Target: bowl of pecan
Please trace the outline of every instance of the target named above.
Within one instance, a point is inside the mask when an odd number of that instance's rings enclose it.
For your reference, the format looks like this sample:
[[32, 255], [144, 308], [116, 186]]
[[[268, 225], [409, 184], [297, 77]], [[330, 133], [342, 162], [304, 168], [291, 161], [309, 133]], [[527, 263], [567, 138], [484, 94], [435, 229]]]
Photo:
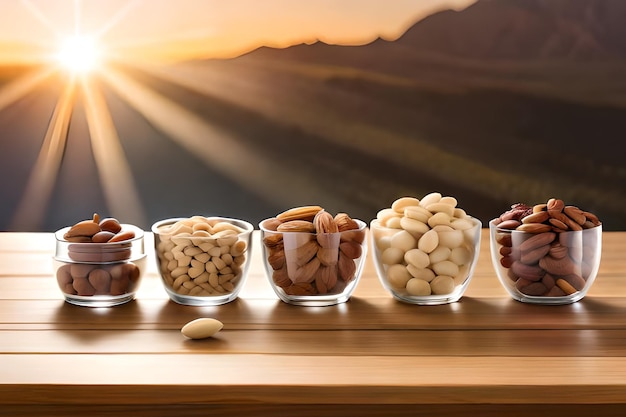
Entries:
[[490, 221], [490, 245], [492, 262], [501, 283], [513, 299], [521, 302], [553, 305], [574, 303], [584, 298], [594, 281], [600, 266], [602, 238], [602, 224], [596, 215], [572, 205], [566, 205], [563, 200], [551, 198], [547, 202], [530, 206], [523, 203], [517, 203], [497, 218]]
[[134, 299], [146, 266], [146, 255], [144, 247], [144, 231], [133, 225], [121, 223], [114, 218], [100, 218], [99, 214], [94, 214], [92, 219], [84, 220], [55, 232], [56, 245], [53, 263], [57, 283], [67, 302], [75, 305], [91, 307], [109, 307], [125, 303]]
[[332, 214], [319, 206], [302, 206], [287, 210], [274, 217], [263, 220], [259, 225], [261, 232], [265, 270], [271, 286], [280, 299], [289, 304], [304, 306], [327, 306], [347, 302], [354, 291], [361, 276], [367, 249], [365, 238], [367, 225], [363, 221], [351, 218], [347, 213]]
[[370, 231], [374, 264], [383, 287], [396, 299], [406, 303], [420, 305], [436, 305], [456, 302], [461, 299], [470, 283], [479, 253], [482, 223], [469, 215], [457, 205], [457, 200], [450, 196], [443, 196], [437, 192], [432, 192], [419, 199], [414, 197], [402, 197], [394, 201], [390, 207], [380, 210], [370, 224]]

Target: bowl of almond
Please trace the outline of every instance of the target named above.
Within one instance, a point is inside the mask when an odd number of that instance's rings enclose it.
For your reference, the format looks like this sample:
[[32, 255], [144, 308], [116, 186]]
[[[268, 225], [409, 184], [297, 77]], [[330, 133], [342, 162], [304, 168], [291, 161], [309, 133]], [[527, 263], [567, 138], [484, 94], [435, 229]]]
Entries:
[[524, 203], [517, 203], [498, 217], [490, 221], [490, 245], [492, 262], [500, 282], [514, 300], [534, 304], [550, 304], [554, 305], [574, 303], [584, 298], [596, 278], [600, 266], [602, 237], [602, 224], [596, 215], [572, 205], [566, 205], [562, 199], [551, 198], [546, 202], [531, 206]]
[[134, 299], [146, 266], [146, 255], [144, 247], [144, 231], [133, 225], [120, 223], [116, 218], [101, 218], [96, 212], [91, 219], [84, 220], [55, 231], [56, 246], [53, 262], [57, 283], [66, 301], [71, 304], [90, 307], [109, 307], [125, 303]]
[[267, 277], [274, 291], [281, 300], [289, 304], [304, 306], [325, 306], [334, 305], [348, 301], [355, 289], [361, 276], [367, 250], [365, 239], [367, 224], [360, 220], [351, 218], [347, 213], [332, 214], [320, 206], [313, 205], [292, 208], [260, 222], [264, 265]]

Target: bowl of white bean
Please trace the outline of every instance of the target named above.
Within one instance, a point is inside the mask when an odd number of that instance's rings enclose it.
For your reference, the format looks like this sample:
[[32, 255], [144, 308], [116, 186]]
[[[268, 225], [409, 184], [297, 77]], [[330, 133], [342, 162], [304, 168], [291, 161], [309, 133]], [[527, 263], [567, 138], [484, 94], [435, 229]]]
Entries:
[[177, 218], [162, 220], [153, 224], [151, 228], [154, 235], [154, 242], [158, 267], [164, 287], [171, 300], [179, 304], [198, 306], [211, 306], [225, 304], [236, 299], [246, 279], [250, 261], [251, 240], [253, 229], [252, 224], [242, 220], [223, 217], [193, 216], [189, 218]]
[[397, 300], [411, 304], [424, 305], [434, 305], [450, 303], [460, 300], [470, 283], [479, 253], [482, 223], [458, 207], [456, 199], [443, 196], [439, 193], [431, 193], [420, 199], [409, 197], [402, 197], [395, 201], [390, 208], [386, 208], [378, 212], [376, 218], [370, 222], [370, 235], [374, 264], [383, 287]]

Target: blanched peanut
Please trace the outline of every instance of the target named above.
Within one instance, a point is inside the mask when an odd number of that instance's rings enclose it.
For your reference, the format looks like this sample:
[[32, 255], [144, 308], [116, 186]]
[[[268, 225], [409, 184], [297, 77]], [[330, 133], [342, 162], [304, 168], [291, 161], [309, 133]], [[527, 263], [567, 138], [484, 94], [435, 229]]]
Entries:
[[475, 243], [478, 238], [480, 224], [475, 221], [463, 210], [456, 207], [457, 201], [454, 197], [443, 196], [439, 193], [431, 193], [420, 199], [409, 197], [403, 197], [393, 202], [391, 209], [383, 209], [378, 212], [376, 221], [371, 226], [376, 250], [385, 271], [385, 280], [394, 291], [412, 296], [443, 295], [453, 293], [457, 286], [463, 285], [469, 277], [470, 268], [475, 256]]

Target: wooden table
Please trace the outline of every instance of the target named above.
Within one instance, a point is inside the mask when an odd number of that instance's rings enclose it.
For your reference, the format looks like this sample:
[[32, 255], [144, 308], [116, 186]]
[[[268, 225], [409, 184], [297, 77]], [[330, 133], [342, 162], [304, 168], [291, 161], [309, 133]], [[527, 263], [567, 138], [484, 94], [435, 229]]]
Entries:
[[[77, 307], [64, 302], [52, 274], [53, 235], [45, 233], [0, 233], [0, 415], [93, 416], [122, 412], [126, 415], [184, 416], [231, 415], [363, 416], [450, 415], [503, 416], [528, 414], [626, 416], [626, 232], [604, 232], [602, 264], [597, 280], [585, 299], [575, 304], [560, 306], [527, 305], [510, 299], [498, 282], [490, 261], [488, 235], [484, 229], [479, 263], [467, 293], [458, 303], [439, 306], [415, 306], [397, 302], [381, 287], [369, 255], [362, 280], [349, 303], [331, 307], [299, 307], [283, 304], [272, 291], [262, 270], [259, 236], [255, 235], [252, 267], [240, 299], [220, 307], [193, 307], [177, 305], [168, 299], [157, 275], [150, 234], [145, 240], [152, 259], [136, 300], [109, 309]], [[179, 333], [183, 324], [198, 317], [214, 317], [224, 322], [224, 329], [212, 339], [190, 341]]]

